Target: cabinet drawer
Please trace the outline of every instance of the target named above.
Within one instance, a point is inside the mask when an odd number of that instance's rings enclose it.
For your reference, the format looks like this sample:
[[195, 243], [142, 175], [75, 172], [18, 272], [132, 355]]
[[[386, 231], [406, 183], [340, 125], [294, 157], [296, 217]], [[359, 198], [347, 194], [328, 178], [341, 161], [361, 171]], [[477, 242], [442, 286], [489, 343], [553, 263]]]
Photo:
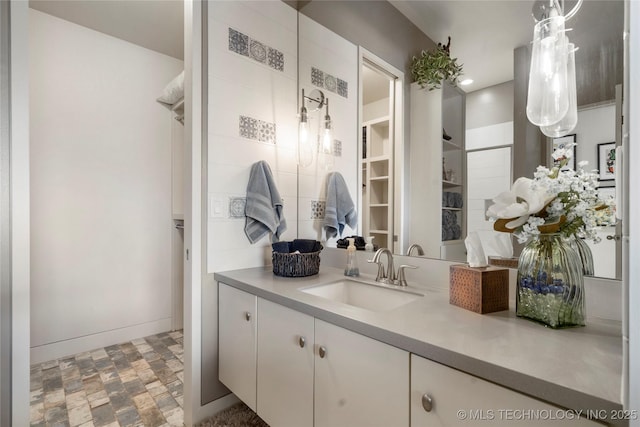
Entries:
[[600, 424], [581, 418], [570, 419], [574, 414], [570, 412], [565, 419], [561, 419], [567, 412], [562, 409], [440, 364], [411, 354], [411, 427], [431, 427], [461, 425], [468, 426], [494, 424], [509, 426], [595, 426]]

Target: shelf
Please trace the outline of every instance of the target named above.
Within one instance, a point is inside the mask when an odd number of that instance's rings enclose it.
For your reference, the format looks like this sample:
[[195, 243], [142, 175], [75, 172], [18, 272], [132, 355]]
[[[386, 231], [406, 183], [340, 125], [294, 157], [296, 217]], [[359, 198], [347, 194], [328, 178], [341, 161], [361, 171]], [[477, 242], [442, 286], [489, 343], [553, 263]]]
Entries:
[[369, 163], [378, 162], [384, 162], [382, 161], [388, 162], [389, 160], [389, 156], [387, 155], [383, 155], [379, 156], [373, 157], [366, 159]]
[[443, 187], [445, 188], [458, 187], [462, 187], [462, 185], [463, 184], [459, 183], [448, 181], [443, 180], [442, 183]]
[[462, 150], [462, 147], [455, 143], [443, 139], [442, 141], [443, 145], [443, 151], [449, 151], [458, 150]]
[[381, 123], [389, 122], [390, 118], [389, 115], [388, 115], [377, 118], [362, 123], [362, 126], [374, 126]]
[[443, 210], [460, 211], [462, 211], [462, 208], [445, 207], [442, 207]]
[[369, 233], [372, 234], [388, 234], [388, 231], [386, 230], [369, 230]]
[[372, 177], [371, 176], [370, 181], [381, 181], [388, 180], [389, 178], [389, 176], [381, 176], [377, 177]]
[[389, 206], [389, 204], [385, 203], [381, 203], [383, 204], [370, 204], [369, 207], [372, 208], [379, 208], [383, 207], [385, 208]]

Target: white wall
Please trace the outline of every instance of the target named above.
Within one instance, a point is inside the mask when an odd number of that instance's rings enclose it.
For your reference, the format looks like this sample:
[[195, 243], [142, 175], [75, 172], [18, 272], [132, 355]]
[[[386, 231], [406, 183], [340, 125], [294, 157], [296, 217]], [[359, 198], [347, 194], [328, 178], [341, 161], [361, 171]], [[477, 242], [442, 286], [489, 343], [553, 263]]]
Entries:
[[[304, 15], [299, 15], [299, 87], [304, 88], [306, 95], [319, 86], [313, 85], [312, 68], [320, 69], [325, 75], [330, 75], [347, 82], [348, 87], [347, 96], [342, 96], [326, 88], [320, 88], [329, 100], [333, 139], [341, 141], [341, 155], [334, 157], [334, 164], [330, 169], [326, 169], [323, 163], [322, 155], [317, 155], [311, 166], [299, 169], [298, 210], [299, 238], [322, 240], [326, 237], [322, 225], [322, 219], [313, 219], [311, 206], [313, 202], [326, 201], [326, 177], [329, 172], [340, 172], [344, 178], [353, 202], [358, 209], [358, 149], [358, 53], [357, 46]], [[315, 113], [311, 128], [316, 132], [325, 112], [320, 111]], [[341, 237], [357, 234], [357, 229], [352, 229], [346, 225]], [[325, 246], [335, 247], [336, 238], [331, 238]], [[311, 135], [312, 141], [315, 136]]]
[[31, 229], [31, 331], [32, 363], [169, 329], [171, 311], [171, 118], [168, 110], [155, 102], [164, 87], [184, 66], [181, 61], [30, 9], [31, 195], [32, 210]]
[[508, 191], [511, 186], [511, 147], [504, 147], [495, 149], [467, 152], [467, 183], [468, 187], [467, 194], [467, 224], [468, 230], [477, 232], [480, 238], [487, 256], [501, 256], [493, 248], [492, 242], [495, 236], [500, 233], [493, 230], [493, 223], [485, 218], [486, 211], [485, 200], [491, 200], [504, 191]]
[[[615, 142], [615, 104], [597, 107], [583, 109], [578, 112], [578, 123], [573, 132], [576, 136], [577, 145], [576, 150], [576, 164], [581, 161], [588, 161], [587, 171], [597, 168], [597, 144]], [[598, 233], [603, 240], [597, 244], [587, 240], [587, 245], [591, 248], [594, 260], [594, 275], [598, 277], [616, 278], [616, 241], [606, 240], [606, 235], [615, 235], [615, 227], [606, 227]], [[606, 186], [612, 185], [613, 181], [602, 184]]]
[[363, 105], [362, 117], [362, 121], [365, 122], [389, 115], [390, 101], [388, 97]]
[[[208, 89], [207, 200], [204, 200], [206, 216], [206, 271], [210, 273], [226, 270], [267, 265], [271, 262], [271, 236], [266, 236], [254, 244], [250, 243], [244, 232], [245, 218], [232, 216], [229, 209], [232, 199], [244, 198], [252, 164], [261, 160], [268, 161], [283, 202], [287, 229], [280, 240], [293, 240], [297, 235], [297, 95], [297, 12], [280, 0], [257, 2], [209, 2], [208, 7]], [[217, 319], [217, 286], [209, 273], [202, 284], [201, 322], [202, 332], [201, 351], [195, 354], [200, 357], [201, 380], [199, 398], [202, 405], [220, 398], [230, 392], [218, 382]], [[283, 70], [270, 66], [268, 59], [263, 63], [230, 49], [229, 28], [283, 54]], [[275, 143], [244, 137], [240, 131], [240, 115], [276, 125]], [[210, 409], [201, 409], [195, 420], [205, 415]], [[217, 401], [207, 407], [217, 408], [221, 405]]]
[[583, 109], [578, 112], [578, 123], [572, 133], [576, 134], [577, 147], [576, 148], [576, 166], [579, 161], [587, 160], [589, 163], [587, 170], [598, 168], [597, 159], [597, 144], [615, 142], [615, 104], [591, 108]]
[[467, 228], [468, 232], [478, 232], [487, 256], [498, 255], [492, 247], [491, 243], [498, 232], [493, 230], [493, 224], [485, 219], [485, 200], [491, 200], [501, 192], [509, 190], [512, 182], [512, 147], [514, 142], [513, 129], [513, 82], [511, 81], [469, 93], [466, 98], [466, 124], [465, 147], [467, 151]]
[[[0, 344], [2, 354], [1, 375], [2, 396], [0, 422], [4, 425], [20, 426], [29, 424], [29, 315], [30, 265], [29, 220], [30, 211], [29, 194], [29, 129], [28, 32], [28, 7], [25, 1], [2, 2], [0, 13], [2, 21], [2, 69], [3, 91], [11, 92], [11, 98], [2, 97], [2, 165], [11, 164], [10, 170], [4, 169], [2, 174], [3, 204], [0, 214], [3, 218], [2, 263], [0, 267], [2, 271], [3, 328]], [[10, 235], [10, 241], [7, 246], [6, 235]], [[12, 199], [6, 204], [9, 195]], [[8, 307], [11, 313], [5, 312]], [[9, 21], [11, 26], [5, 26]]]

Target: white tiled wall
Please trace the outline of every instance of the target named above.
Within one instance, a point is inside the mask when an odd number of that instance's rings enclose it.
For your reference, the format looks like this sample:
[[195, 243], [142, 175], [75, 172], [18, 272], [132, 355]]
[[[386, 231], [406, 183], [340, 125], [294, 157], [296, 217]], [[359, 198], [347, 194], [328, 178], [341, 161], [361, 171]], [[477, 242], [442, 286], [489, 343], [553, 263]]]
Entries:
[[[229, 210], [230, 198], [245, 198], [251, 165], [263, 159], [269, 163], [277, 186], [284, 203], [284, 214], [288, 228], [280, 238], [287, 240], [295, 239], [297, 232], [297, 169], [296, 154], [297, 130], [297, 11], [280, 0], [209, 2], [208, 30], [209, 34], [208, 118], [207, 197], [207, 271], [211, 272], [267, 265], [271, 258], [271, 238], [266, 236], [252, 245], [244, 233], [245, 217], [233, 217]], [[210, 273], [205, 279], [202, 290], [201, 390], [197, 398], [203, 404], [216, 400], [229, 392], [218, 382], [217, 287]], [[229, 27], [283, 54], [282, 71], [267, 62], [263, 63], [230, 49]], [[276, 125], [275, 144], [241, 136], [240, 127], [240, 115]]]
[[[300, 54], [299, 77], [300, 88], [304, 88], [306, 95], [314, 89], [321, 89], [329, 101], [329, 112], [332, 119], [333, 138], [342, 142], [341, 156], [334, 156], [334, 164], [332, 168], [326, 169], [321, 155], [314, 158], [314, 162], [308, 167], [299, 169], [299, 203], [298, 207], [299, 229], [299, 237], [323, 240], [322, 219], [311, 219], [311, 200], [326, 200], [326, 177], [329, 172], [336, 171], [342, 174], [348, 186], [350, 194], [356, 206], [358, 205], [357, 178], [357, 149], [358, 67], [357, 46], [303, 15], [299, 15], [299, 50]], [[344, 97], [325, 88], [321, 88], [312, 84], [311, 68], [316, 68], [348, 83], [348, 96]], [[311, 130], [316, 130], [324, 116], [324, 111], [309, 114]], [[356, 235], [356, 230], [345, 227], [343, 236]], [[335, 247], [335, 239], [331, 239], [328, 244]], [[314, 135], [310, 137], [313, 142]]]
[[467, 200], [467, 226], [468, 232], [477, 232], [481, 240], [487, 256], [500, 254], [493, 252], [489, 243], [498, 232], [493, 230], [493, 223], [485, 219], [485, 200], [490, 200], [496, 197], [499, 193], [510, 190], [511, 184], [511, 147], [505, 147], [467, 153], [467, 181], [468, 185]]
[[[269, 163], [284, 204], [284, 215], [287, 222], [287, 229], [280, 239], [290, 240], [296, 237], [297, 210], [296, 161], [297, 121], [297, 25], [296, 10], [279, 1], [257, 2], [212, 2], [209, 27], [209, 81], [208, 178], [208, 228], [207, 263], [209, 272], [264, 265], [270, 257], [270, 237], [265, 237], [252, 246], [244, 232], [245, 218], [230, 217], [229, 203], [230, 197], [245, 197], [251, 167], [256, 161], [265, 160]], [[284, 66], [282, 71], [231, 50], [229, 43], [229, 27], [283, 53]], [[276, 125], [276, 144], [264, 142], [240, 136], [239, 116], [246, 116], [269, 123]]]

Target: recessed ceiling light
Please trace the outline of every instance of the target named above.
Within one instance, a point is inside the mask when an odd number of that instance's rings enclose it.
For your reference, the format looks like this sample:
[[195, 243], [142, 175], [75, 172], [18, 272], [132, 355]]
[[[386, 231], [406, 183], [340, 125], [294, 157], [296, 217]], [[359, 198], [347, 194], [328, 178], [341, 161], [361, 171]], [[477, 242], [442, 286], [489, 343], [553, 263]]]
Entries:
[[473, 81], [472, 79], [465, 79], [460, 82], [460, 86], [461, 85], [465, 86], [470, 84], [474, 82]]

